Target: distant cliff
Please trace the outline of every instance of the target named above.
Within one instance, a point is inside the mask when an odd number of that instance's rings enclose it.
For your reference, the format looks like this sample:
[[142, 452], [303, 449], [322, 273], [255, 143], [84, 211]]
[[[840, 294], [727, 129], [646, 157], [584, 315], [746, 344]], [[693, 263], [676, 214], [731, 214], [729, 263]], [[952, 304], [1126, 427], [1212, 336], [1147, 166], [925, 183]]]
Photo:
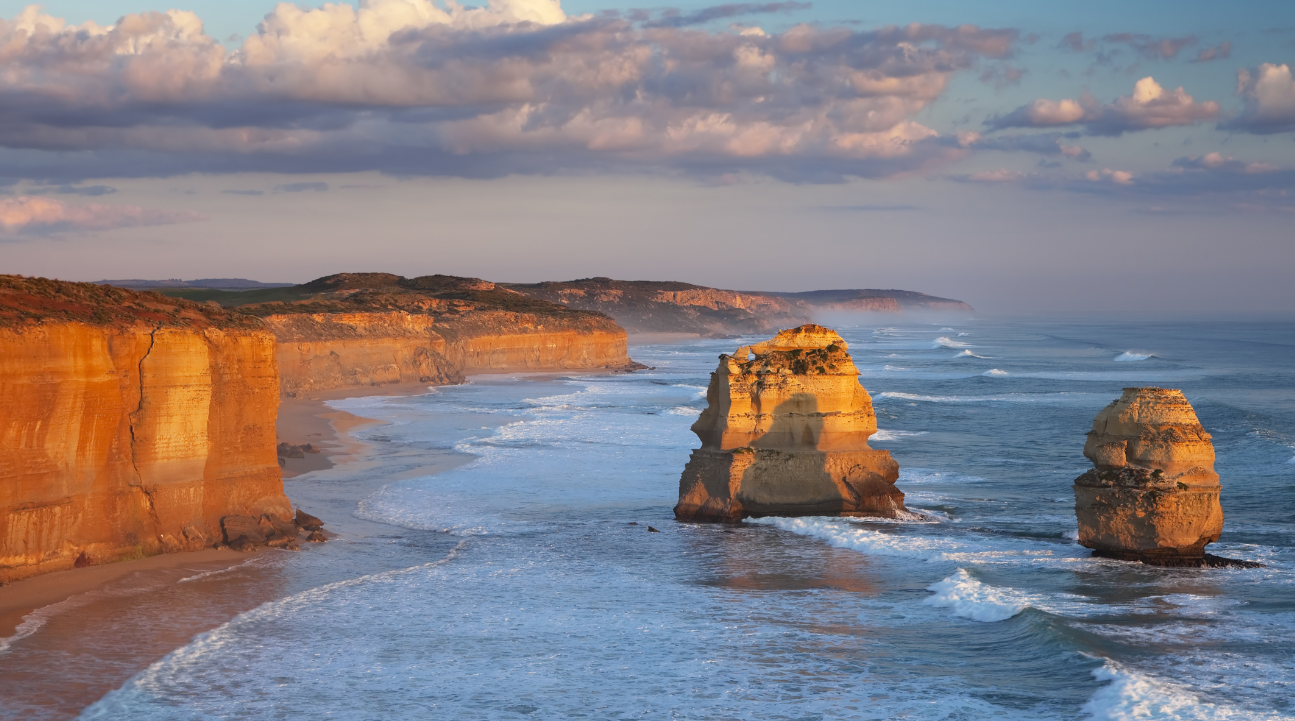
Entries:
[[574, 281], [500, 285], [529, 297], [607, 314], [632, 333], [673, 332], [695, 333], [705, 336], [719, 336], [763, 334], [809, 322], [815, 315], [829, 311], [898, 313], [908, 310], [972, 311], [972, 307], [960, 301], [900, 290], [834, 290], [793, 293], [724, 290], [675, 282], [639, 281], [621, 281], [608, 278], [591, 278]]
[[330, 276], [293, 287], [230, 293], [209, 290], [208, 298], [262, 318], [277, 340], [282, 393], [291, 398], [305, 391], [406, 382], [423, 382], [437, 385], [461, 382], [466, 374], [493, 371], [533, 371], [575, 369], [631, 369], [639, 366], [628, 358], [625, 330], [605, 315], [530, 298], [479, 279], [444, 276], [403, 277], [385, 273], [353, 273]]
[[222, 540], [221, 518], [232, 515], [292, 519], [292, 506], [284, 494], [274, 449], [278, 386], [274, 338], [256, 318], [173, 298], [87, 284], [0, 275], [0, 582], [81, 565], [209, 546]]

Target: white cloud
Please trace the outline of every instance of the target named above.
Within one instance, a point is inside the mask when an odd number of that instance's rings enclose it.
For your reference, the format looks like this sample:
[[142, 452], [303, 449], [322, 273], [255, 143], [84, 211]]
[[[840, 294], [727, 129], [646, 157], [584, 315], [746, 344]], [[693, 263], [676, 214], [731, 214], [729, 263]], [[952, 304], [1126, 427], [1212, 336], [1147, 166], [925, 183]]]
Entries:
[[1245, 100], [1245, 109], [1239, 117], [1226, 125], [1226, 127], [1260, 133], [1271, 133], [1295, 130], [1295, 83], [1290, 66], [1265, 63], [1260, 65], [1253, 74], [1247, 69], [1238, 70], [1238, 94]]
[[[684, 168], [711, 175], [742, 170], [786, 176], [887, 176], [962, 156], [967, 150], [933, 142], [937, 134], [914, 117], [944, 93], [953, 74], [1011, 51], [1016, 31], [914, 24], [866, 32], [800, 25], [775, 36], [762, 31], [712, 32], [617, 17], [567, 17], [556, 0], [491, 0], [484, 9], [422, 0], [363, 0], [356, 6], [333, 2], [313, 9], [282, 2], [240, 48], [230, 52], [204, 32], [198, 15], [184, 11], [128, 15], [112, 26], [70, 26], [31, 7], [0, 27], [0, 146], [16, 151], [92, 151], [88, 154], [38, 157], [31, 167], [127, 166], [139, 174], [236, 170], [302, 172], [375, 169], [401, 173], [492, 175], [620, 165]], [[113, 162], [112, 154], [133, 154], [129, 163]], [[722, 6], [725, 18], [747, 6]]]
[[1089, 171], [1084, 175], [1089, 181], [1098, 182], [1106, 182], [1113, 183], [1117, 185], [1129, 185], [1133, 184], [1134, 180], [1132, 173], [1126, 171], [1106, 169], [1099, 171]]
[[1181, 87], [1171, 90], [1165, 88], [1149, 76], [1137, 81], [1131, 94], [1123, 96], [1104, 106], [1091, 99], [1054, 101], [1042, 99], [1021, 107], [1007, 115], [989, 119], [987, 124], [994, 129], [1014, 127], [1054, 127], [1068, 125], [1084, 125], [1091, 134], [1116, 135], [1132, 131], [1194, 124], [1200, 121], [1219, 117], [1220, 107], [1216, 101], [1198, 102]]
[[7, 234], [34, 234], [65, 231], [86, 231], [190, 222], [205, 219], [197, 213], [150, 210], [135, 206], [118, 206], [95, 204], [76, 205], [45, 197], [34, 196], [0, 199], [0, 232]]

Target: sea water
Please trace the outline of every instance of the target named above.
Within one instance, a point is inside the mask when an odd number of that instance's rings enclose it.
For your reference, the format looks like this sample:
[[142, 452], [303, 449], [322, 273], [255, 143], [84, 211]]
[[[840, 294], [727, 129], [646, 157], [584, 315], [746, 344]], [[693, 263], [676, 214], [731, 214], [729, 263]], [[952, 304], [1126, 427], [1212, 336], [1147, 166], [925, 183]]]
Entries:
[[[871, 445], [890, 450], [902, 468], [898, 485], [921, 519], [903, 522], [834, 518], [765, 518], [736, 525], [674, 522], [671, 512], [715, 357], [755, 338], [632, 347], [632, 356], [655, 369], [632, 374], [559, 377], [489, 376], [415, 397], [336, 400], [335, 407], [389, 423], [358, 432], [370, 448], [362, 460], [288, 481], [288, 494], [342, 535], [298, 554], [262, 553], [246, 566], [190, 582], [217, 598], [239, 577], [271, 599], [176, 649], [85, 710], [86, 719], [310, 718], [362, 719], [1289, 719], [1295, 717], [1295, 327], [1288, 323], [1107, 324], [964, 319], [950, 324], [893, 321], [840, 328], [875, 404], [880, 428]], [[1090, 466], [1080, 452], [1094, 415], [1128, 386], [1181, 387], [1215, 440], [1227, 522], [1216, 555], [1263, 562], [1260, 569], [1168, 569], [1094, 558], [1077, 543], [1072, 480]], [[466, 465], [428, 476], [427, 464], [448, 454], [465, 456]]]

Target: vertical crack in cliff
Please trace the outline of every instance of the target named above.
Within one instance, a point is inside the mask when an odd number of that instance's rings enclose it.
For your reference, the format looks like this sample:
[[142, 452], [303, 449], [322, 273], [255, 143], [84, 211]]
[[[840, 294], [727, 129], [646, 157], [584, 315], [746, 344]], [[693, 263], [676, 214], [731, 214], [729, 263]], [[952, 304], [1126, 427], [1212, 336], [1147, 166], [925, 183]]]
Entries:
[[150, 343], [137, 365], [139, 397], [136, 410], [128, 415], [129, 422], [128, 427], [131, 439], [130, 460], [139, 481], [138, 486], [142, 493], [155, 528], [160, 527], [152, 494], [145, 484], [139, 468], [136, 453], [136, 443], [135, 424], [143, 409], [145, 393], [144, 388], [144, 363], [151, 353], [156, 343], [156, 333], [163, 327], [159, 323], [150, 333]]

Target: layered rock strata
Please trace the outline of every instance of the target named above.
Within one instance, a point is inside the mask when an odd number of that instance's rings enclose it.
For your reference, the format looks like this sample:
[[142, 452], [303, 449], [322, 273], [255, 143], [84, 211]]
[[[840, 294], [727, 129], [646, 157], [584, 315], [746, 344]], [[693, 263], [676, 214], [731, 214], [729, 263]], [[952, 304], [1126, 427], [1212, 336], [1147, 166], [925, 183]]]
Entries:
[[1205, 545], [1219, 539], [1223, 523], [1219, 477], [1213, 467], [1215, 456], [1210, 436], [1203, 428], [1189, 402], [1179, 390], [1156, 388], [1126, 388], [1122, 396], [1097, 414], [1083, 452], [1096, 466], [1074, 480], [1080, 544], [1102, 556], [1157, 565], [1184, 566], [1206, 565]]
[[674, 510], [677, 519], [734, 521], [751, 515], [856, 515], [893, 517], [904, 511], [903, 493], [894, 486], [899, 467], [887, 451], [870, 449], [867, 439], [878, 430], [870, 396], [860, 383], [845, 340], [830, 329], [811, 324], [779, 332], [774, 339], [720, 357], [719, 368], [712, 374], [707, 393], [708, 406], [692, 427], [703, 446], [693, 452], [680, 480], [679, 501]]
[[94, 285], [0, 275], [0, 581], [9, 581], [46, 571], [209, 546], [222, 541], [222, 518], [233, 514], [289, 520], [294, 512], [283, 491], [275, 450], [275, 423], [279, 393], [274, 340], [257, 319], [186, 301]]
[[[378, 272], [334, 275], [291, 288], [246, 292], [246, 299], [255, 300], [273, 293], [287, 300], [241, 304], [239, 310], [262, 317], [279, 342], [278, 355], [284, 397], [337, 388], [415, 382], [442, 385], [462, 382], [466, 373], [593, 369], [630, 370], [640, 366], [628, 358], [626, 331], [602, 313], [577, 310], [520, 295], [480, 279], [437, 276], [407, 278]], [[221, 302], [236, 304], [239, 294], [225, 294]]]

